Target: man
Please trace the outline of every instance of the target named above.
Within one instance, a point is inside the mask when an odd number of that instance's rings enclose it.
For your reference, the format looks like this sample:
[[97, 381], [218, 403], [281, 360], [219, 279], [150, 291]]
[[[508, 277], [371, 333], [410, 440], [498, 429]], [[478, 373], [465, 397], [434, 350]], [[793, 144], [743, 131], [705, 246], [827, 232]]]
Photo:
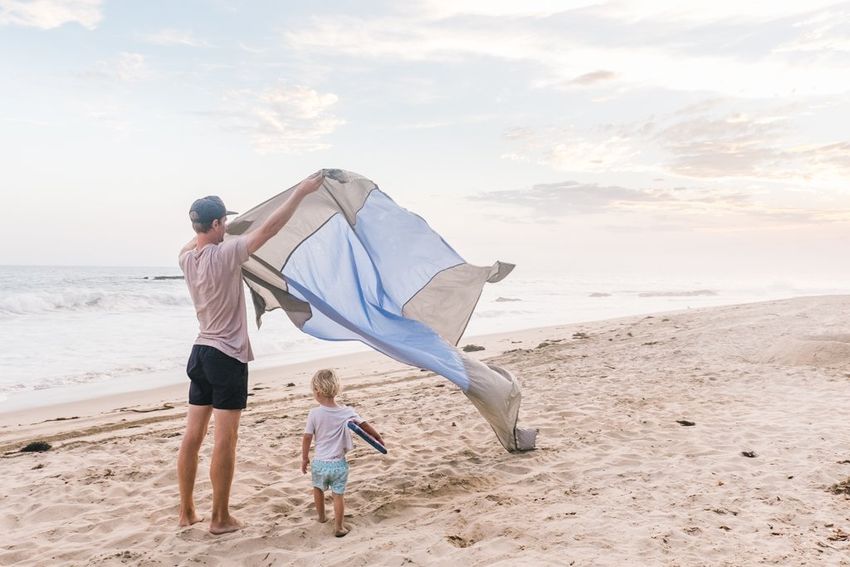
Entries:
[[245, 301], [241, 280], [241, 265], [287, 223], [305, 196], [317, 190], [324, 180], [320, 171], [299, 183], [288, 199], [260, 227], [245, 235], [224, 239], [228, 214], [235, 214], [227, 210], [219, 196], [209, 196], [197, 200], [191, 205], [190, 218], [197, 236], [180, 251], [179, 260], [199, 320], [200, 332], [193, 346], [187, 366], [187, 373], [190, 379], [188, 414], [186, 428], [178, 456], [178, 478], [180, 494], [179, 527], [189, 526], [202, 520], [196, 512], [193, 496], [199, 453], [211, 416], [215, 415], [215, 434], [210, 473], [213, 492], [212, 512], [209, 531], [214, 534], [230, 533], [241, 528], [240, 522], [229, 513], [229, 496], [235, 469], [237, 436], [241, 411], [246, 407], [248, 374], [247, 364], [253, 357], [248, 335]]

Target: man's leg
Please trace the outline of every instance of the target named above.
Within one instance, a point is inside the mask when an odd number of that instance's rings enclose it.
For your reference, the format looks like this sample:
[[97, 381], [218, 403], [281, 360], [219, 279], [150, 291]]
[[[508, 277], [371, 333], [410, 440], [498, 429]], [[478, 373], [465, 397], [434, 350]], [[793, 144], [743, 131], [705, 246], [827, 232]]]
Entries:
[[229, 514], [229, 497], [235, 469], [239, 421], [241, 416], [241, 410], [234, 410], [214, 409], [215, 421], [215, 438], [210, 473], [213, 491], [212, 516], [210, 526], [210, 532], [214, 534], [221, 534], [236, 531], [242, 527], [241, 523]]
[[210, 417], [212, 413], [212, 407], [208, 405], [204, 406], [189, 404], [188, 409], [186, 427], [179, 452], [177, 468], [180, 497], [179, 526], [186, 527], [202, 520], [197, 516], [194, 503], [193, 492], [198, 464], [199, 451], [206, 433]]

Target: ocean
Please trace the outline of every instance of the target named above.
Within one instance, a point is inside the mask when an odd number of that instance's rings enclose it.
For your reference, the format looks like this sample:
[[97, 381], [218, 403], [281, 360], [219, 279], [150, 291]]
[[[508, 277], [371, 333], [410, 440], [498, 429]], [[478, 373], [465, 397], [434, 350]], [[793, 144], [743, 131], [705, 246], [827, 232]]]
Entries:
[[[197, 331], [197, 321], [185, 283], [176, 267], [86, 267], [0, 266], [0, 412], [185, 382], [185, 362]], [[517, 270], [502, 282], [486, 286], [461, 344], [470, 336], [663, 311], [777, 299], [796, 296], [848, 293], [849, 288], [781, 283], [655, 279], [639, 277], [529, 276]], [[260, 331], [253, 324], [253, 310], [249, 299], [249, 327], [256, 358], [253, 369], [366, 350], [365, 346], [356, 342], [324, 342], [301, 333], [280, 310], [266, 314]]]

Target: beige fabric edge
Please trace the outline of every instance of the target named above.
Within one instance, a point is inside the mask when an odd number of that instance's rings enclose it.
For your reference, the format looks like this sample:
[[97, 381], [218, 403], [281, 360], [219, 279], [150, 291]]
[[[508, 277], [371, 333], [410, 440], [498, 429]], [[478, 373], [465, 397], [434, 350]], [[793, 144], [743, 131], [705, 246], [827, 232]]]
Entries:
[[510, 452], [534, 450], [536, 442], [537, 430], [516, 427], [521, 400], [521, 392], [519, 384], [513, 374], [501, 367], [487, 365], [464, 354], [460, 354], [469, 380], [469, 386], [465, 393], [467, 397], [491, 426], [500, 442]]
[[505, 262], [497, 261], [492, 267], [489, 275], [486, 281], [489, 283], [497, 283], [503, 279], [512, 272], [515, 267], [515, 264]]
[[[444, 339], [452, 345], [457, 345], [478, 302], [483, 285], [487, 282], [497, 282], [509, 274], [515, 265], [497, 261], [493, 266], [487, 267], [474, 266], [466, 263], [457, 265], [439, 272], [405, 304], [402, 310], [403, 316], [422, 322], [432, 328]], [[446, 312], [462, 315], [450, 321], [439, 315]]]
[[264, 313], [281, 307], [293, 323], [300, 329], [312, 316], [312, 311], [309, 303], [303, 301], [292, 295], [287, 291], [285, 282], [281, 279], [282, 286], [278, 286], [271, 282], [258, 277], [249, 270], [243, 269], [242, 273], [243, 278], [251, 293], [252, 301], [254, 305], [257, 328], [261, 328], [261, 318]]

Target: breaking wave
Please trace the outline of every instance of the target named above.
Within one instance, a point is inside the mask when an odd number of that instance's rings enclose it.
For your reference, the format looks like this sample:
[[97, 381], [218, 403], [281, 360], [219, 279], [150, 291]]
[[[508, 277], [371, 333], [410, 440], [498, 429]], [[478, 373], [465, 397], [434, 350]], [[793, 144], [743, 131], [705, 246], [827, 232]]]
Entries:
[[0, 298], [0, 317], [9, 317], [56, 312], [96, 311], [111, 312], [131, 312], [150, 311], [173, 306], [191, 306], [191, 298], [186, 290], [139, 292], [121, 292], [84, 289], [75, 290], [67, 289], [54, 292], [43, 291], [14, 293]]

